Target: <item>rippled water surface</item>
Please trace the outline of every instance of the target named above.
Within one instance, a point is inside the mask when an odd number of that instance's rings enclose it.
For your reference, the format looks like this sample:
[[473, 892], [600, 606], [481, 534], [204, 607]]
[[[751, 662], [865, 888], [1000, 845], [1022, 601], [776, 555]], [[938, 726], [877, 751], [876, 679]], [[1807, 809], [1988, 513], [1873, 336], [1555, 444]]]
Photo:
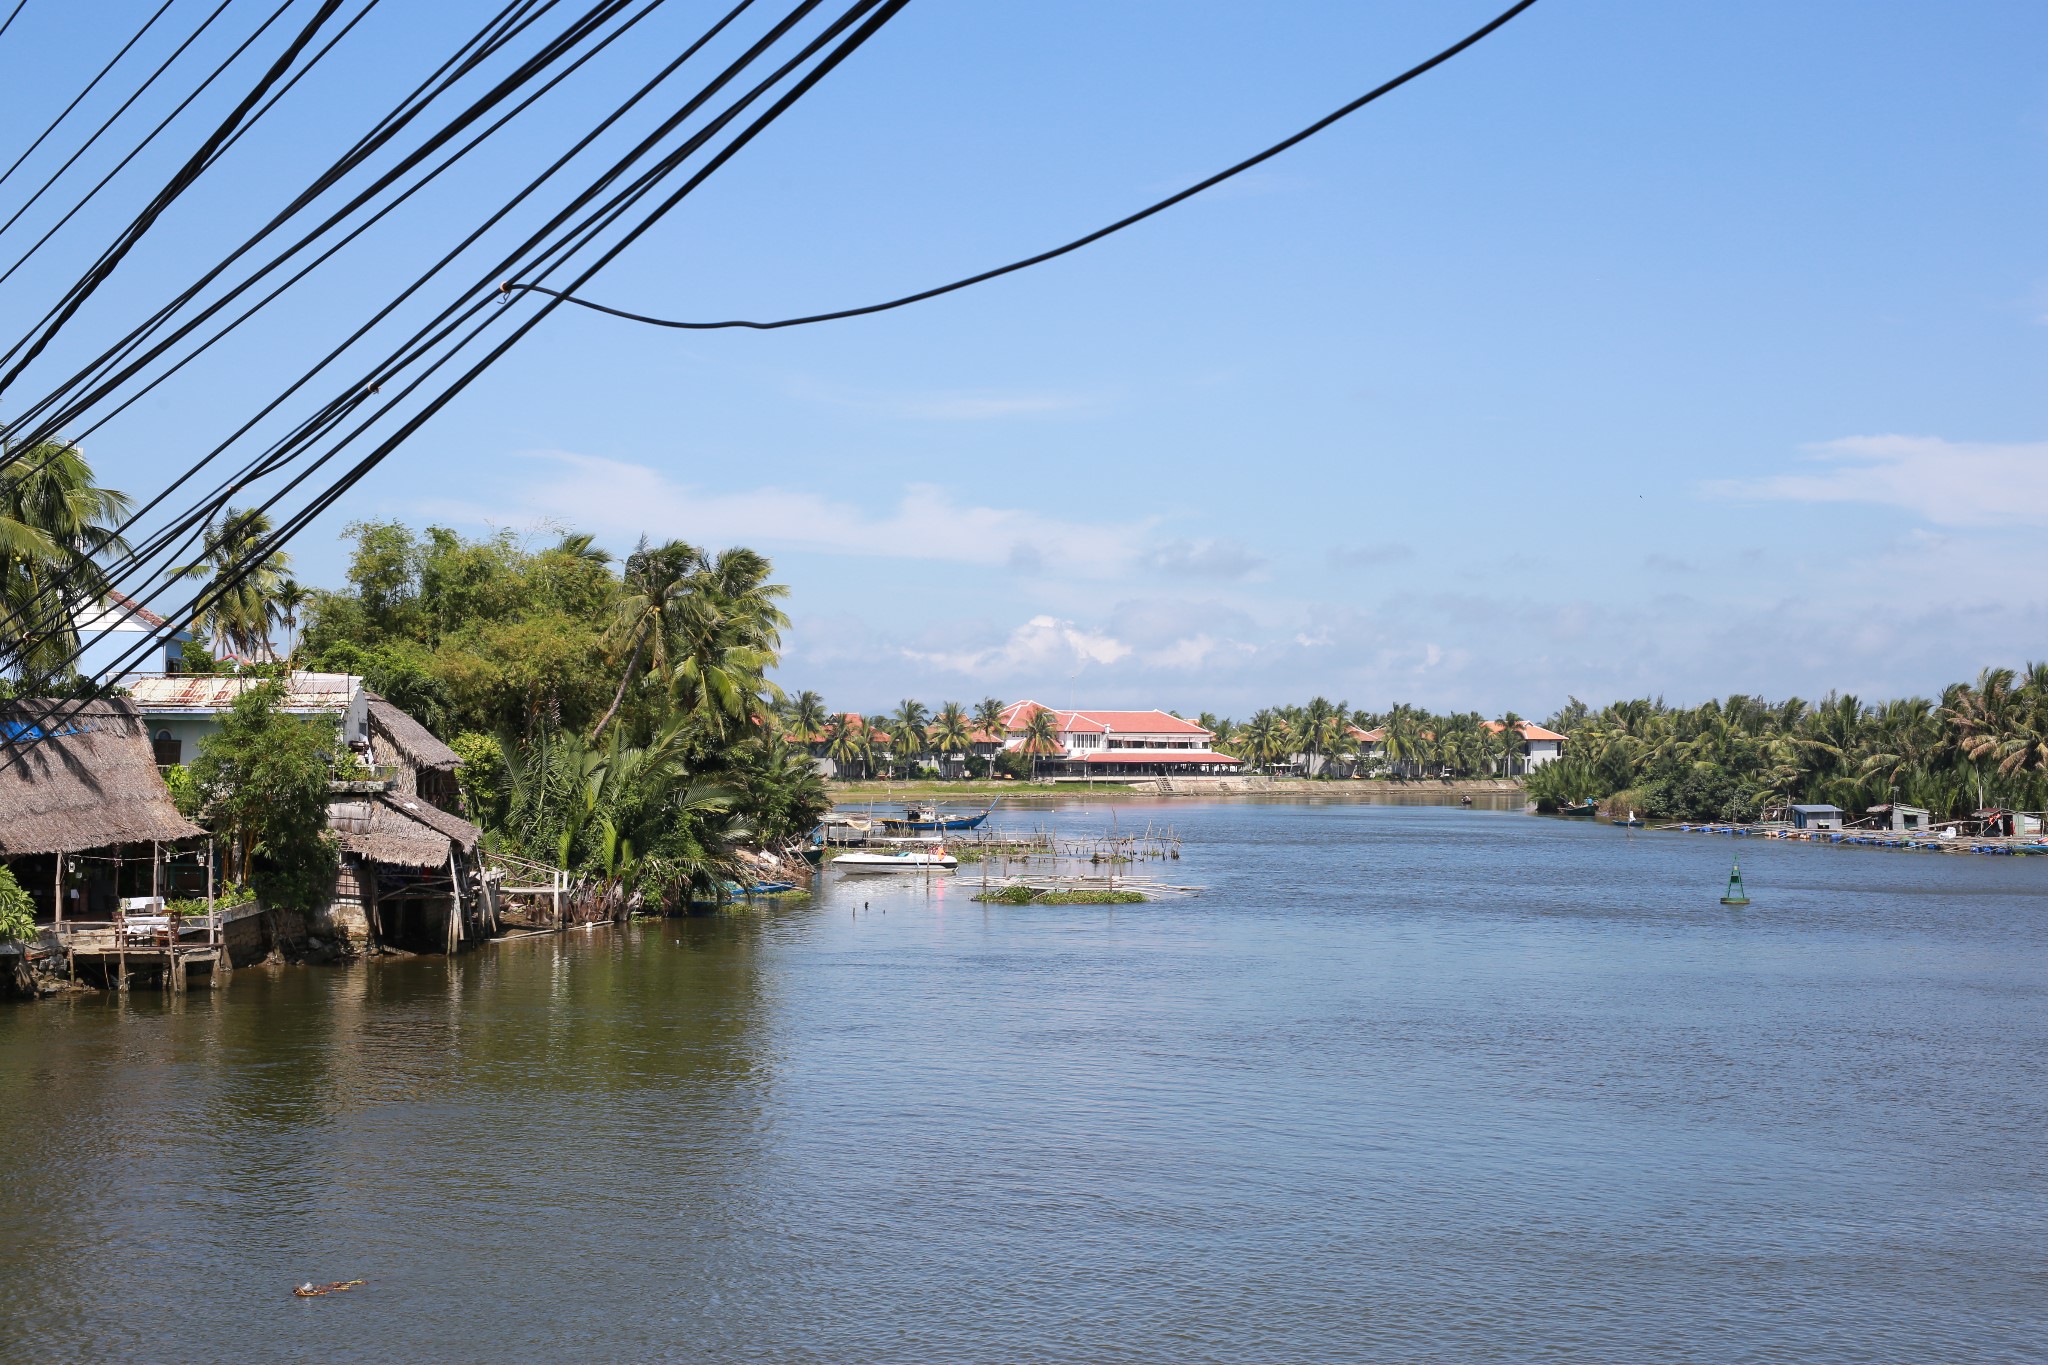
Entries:
[[[971, 874], [953, 883], [833, 882], [811, 906], [503, 944], [456, 960], [238, 972], [228, 990], [0, 1007], [0, 1357], [19, 1359], [1011, 1361], [2042, 1359], [2048, 1329], [2048, 862], [1743, 843], [1751, 909], [1718, 906], [1731, 841], [1428, 806], [1179, 803], [1117, 810], [1120, 823], [1172, 822], [1187, 852], [1158, 875], [1208, 886], [1200, 898], [1110, 909], [980, 907]], [[324, 1300], [291, 1299], [292, 1284], [363, 1277], [367, 1286]], [[1103, 806], [1017, 819], [1107, 829]]]

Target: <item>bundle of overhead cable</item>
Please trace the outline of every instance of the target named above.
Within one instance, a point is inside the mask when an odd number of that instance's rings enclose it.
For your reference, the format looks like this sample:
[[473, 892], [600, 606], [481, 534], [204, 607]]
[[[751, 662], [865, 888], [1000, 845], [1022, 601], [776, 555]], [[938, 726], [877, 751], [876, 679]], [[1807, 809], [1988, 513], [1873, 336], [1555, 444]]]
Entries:
[[[315, 156], [278, 142], [274, 107], [374, 88], [358, 67], [394, 68], [379, 0], [282, 0], [249, 12], [232, 0], [165, 0], [18, 154], [1, 146], [0, 317], [33, 319], [18, 337], [0, 333], [0, 477], [24, 478], [104, 431], [131, 438], [141, 400], [208, 371], [262, 374], [249, 400], [165, 463], [161, 483], [124, 515], [91, 556], [46, 575], [34, 593], [0, 607], [0, 672], [49, 671], [53, 640], [77, 656], [74, 614], [117, 596], [162, 618], [93, 681], [119, 676], [230, 592], [395, 452], [563, 303], [669, 327], [781, 327], [833, 321], [917, 303], [1054, 259], [1142, 221], [1293, 146], [1477, 43], [1535, 2], [1524, 0], [1457, 42], [1281, 142], [1111, 225], [1024, 260], [882, 302], [769, 321], [678, 322], [587, 300], [583, 288], [901, 13], [910, 0], [739, 0], [711, 17], [673, 0], [509, 0], [459, 36], [450, 52]], [[264, 530], [231, 570], [195, 583], [179, 572], [231, 501]], [[266, 190], [224, 214], [207, 189], [216, 181]], [[191, 242], [209, 240], [209, 255], [190, 262]], [[531, 293], [533, 308], [501, 307]]]

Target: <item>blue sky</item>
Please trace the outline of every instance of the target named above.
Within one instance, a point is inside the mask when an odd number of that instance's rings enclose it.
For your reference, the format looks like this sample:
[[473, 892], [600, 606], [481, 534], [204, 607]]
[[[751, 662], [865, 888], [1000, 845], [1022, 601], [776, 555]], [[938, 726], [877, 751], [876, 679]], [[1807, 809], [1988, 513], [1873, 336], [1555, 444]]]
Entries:
[[[578, 525], [622, 552], [639, 534], [763, 548], [793, 591], [784, 681], [849, 709], [983, 696], [1225, 712], [1309, 696], [1546, 714], [1568, 696], [1915, 692], [2048, 651], [2048, 476], [2048, 8], [2029, 3], [1544, 3], [1483, 45], [1252, 175], [1073, 258], [892, 315], [775, 333], [672, 334], [568, 310], [553, 317], [296, 547], [303, 577], [337, 581], [349, 517], [384, 516], [469, 530]], [[1482, 22], [1493, 4], [1117, 2], [996, 6], [921, 0], [586, 293], [666, 316], [768, 316], [869, 302], [1008, 260], [1095, 227], [1289, 132]], [[399, 261], [574, 127], [594, 99], [709, 8], [676, 4], [678, 20], [522, 127], [522, 140], [304, 292], [260, 334], [95, 435], [89, 453], [116, 483], [139, 490], [266, 390], [272, 351], [325, 341]], [[466, 3], [373, 12], [352, 66], [307, 87], [210, 187], [227, 206], [269, 203], [298, 156], [353, 128], [486, 8]], [[91, 33], [72, 7], [34, 0], [0, 53], [68, 94], [146, 9], [111, 0]], [[108, 298], [108, 315], [154, 295], [222, 226], [198, 212], [171, 222]], [[11, 316], [53, 280], [63, 255], [0, 289]]]

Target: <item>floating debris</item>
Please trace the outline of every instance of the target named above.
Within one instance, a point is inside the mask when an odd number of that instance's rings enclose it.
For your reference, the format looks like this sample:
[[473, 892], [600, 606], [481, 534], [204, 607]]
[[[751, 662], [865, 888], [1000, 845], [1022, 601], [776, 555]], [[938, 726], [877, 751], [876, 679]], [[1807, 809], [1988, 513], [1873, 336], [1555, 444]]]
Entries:
[[367, 1283], [362, 1278], [343, 1282], [334, 1282], [317, 1286], [309, 1282], [293, 1289], [293, 1293], [295, 1297], [308, 1298], [319, 1297], [345, 1291]]

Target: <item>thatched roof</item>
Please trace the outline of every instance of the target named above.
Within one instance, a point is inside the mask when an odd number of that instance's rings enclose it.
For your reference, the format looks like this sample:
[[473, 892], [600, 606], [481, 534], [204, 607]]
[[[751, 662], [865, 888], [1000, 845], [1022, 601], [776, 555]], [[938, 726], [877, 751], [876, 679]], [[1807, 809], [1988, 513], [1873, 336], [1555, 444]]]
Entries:
[[0, 855], [66, 853], [116, 844], [183, 840], [204, 833], [178, 813], [160, 776], [144, 725], [129, 701], [117, 699], [84, 703], [53, 700], [26, 700], [0, 705]]
[[453, 849], [470, 850], [481, 836], [479, 828], [424, 801], [392, 792], [367, 797], [329, 802], [329, 825], [340, 835], [343, 848], [378, 863], [394, 866], [427, 868], [446, 867]]
[[417, 769], [452, 772], [462, 761], [458, 754], [411, 716], [390, 702], [372, 693], [368, 703], [368, 716], [373, 729], [387, 738]]

